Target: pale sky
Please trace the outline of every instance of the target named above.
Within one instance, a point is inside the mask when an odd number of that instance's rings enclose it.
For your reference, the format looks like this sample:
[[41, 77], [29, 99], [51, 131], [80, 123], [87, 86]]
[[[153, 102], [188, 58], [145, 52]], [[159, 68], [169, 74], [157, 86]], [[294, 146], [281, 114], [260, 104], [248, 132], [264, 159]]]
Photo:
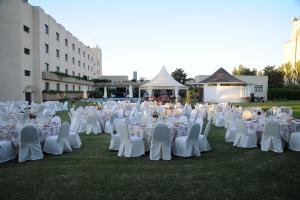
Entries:
[[231, 72], [235, 66], [242, 64], [247, 67], [261, 69], [267, 65], [281, 65], [283, 57], [283, 44], [291, 37], [292, 17], [300, 16], [300, 0], [183, 0], [68, 0], [28, 0], [33, 5], [40, 6], [49, 14], [86, 45], [93, 47], [97, 44], [102, 50], [103, 75], [128, 75], [131, 80], [133, 71], [138, 71], [138, 77], [144, 77], [151, 79], [164, 65], [170, 73], [177, 68], [183, 68], [190, 78], [201, 74], [210, 75], [220, 67], [222, 67]]

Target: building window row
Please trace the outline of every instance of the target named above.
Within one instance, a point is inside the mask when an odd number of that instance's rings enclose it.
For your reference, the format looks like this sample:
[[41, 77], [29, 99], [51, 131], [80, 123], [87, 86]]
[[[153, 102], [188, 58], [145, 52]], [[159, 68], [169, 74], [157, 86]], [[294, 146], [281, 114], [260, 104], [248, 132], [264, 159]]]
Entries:
[[263, 90], [263, 85], [255, 85], [254, 87], [254, 91], [257, 92], [262, 92]]
[[[50, 90], [51, 88], [50, 89], [50, 84], [49, 82], [45, 82], [45, 90]], [[61, 89], [60, 85], [61, 85], [60, 83], [56, 83], [55, 85], [55, 89], [59, 91], [60, 91], [60, 87]], [[65, 83], [65, 91], [69, 91], [69, 84]], [[81, 85], [78, 85], [77, 88], [78, 91], [81, 91]], [[72, 90], [75, 91], [76, 89], [74, 84], [72, 84]], [[89, 85], [88, 87], [88, 91], [90, 89]]]

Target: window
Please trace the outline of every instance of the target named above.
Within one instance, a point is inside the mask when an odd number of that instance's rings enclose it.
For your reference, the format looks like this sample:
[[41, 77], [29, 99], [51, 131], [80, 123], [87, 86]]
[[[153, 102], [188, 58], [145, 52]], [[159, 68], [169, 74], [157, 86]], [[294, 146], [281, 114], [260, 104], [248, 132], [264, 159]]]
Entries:
[[85, 52], [83, 52], [83, 57], [85, 57]]
[[46, 72], [49, 72], [49, 64], [47, 63], [45, 63], [45, 68]]
[[85, 63], [83, 63], [83, 68], [85, 68]]
[[49, 34], [49, 26], [45, 24], [44, 26], [44, 30], [46, 34]]
[[68, 46], [68, 39], [65, 39], [65, 46]]
[[59, 41], [60, 41], [60, 34], [56, 32], [56, 40]]
[[30, 28], [24, 25], [23, 24], [23, 28], [24, 32], [29, 33], [30, 32]]
[[78, 66], [80, 66], [80, 61], [78, 61]]
[[254, 91], [257, 92], [262, 92], [263, 90], [263, 85], [255, 85], [254, 87]]
[[68, 75], [68, 69], [65, 69], [65, 74]]
[[68, 91], [68, 84], [65, 84], [65, 91]]
[[60, 83], [56, 83], [56, 90], [58, 90], [59, 92], [60, 88]]
[[49, 45], [45, 43], [45, 53], [47, 53], [48, 55], [49, 51]]
[[88, 71], [90, 68], [88, 64], [88, 66]]
[[78, 48], [78, 54], [80, 54], [80, 48]]
[[60, 52], [57, 48], [56, 50], [56, 57], [59, 58], [60, 56]]
[[208, 84], [208, 86], [217, 86], [217, 84], [213, 84], [212, 83]]
[[90, 55], [88, 55], [88, 61], [90, 59]]
[[72, 61], [72, 63], [75, 64], [75, 58], [73, 56]]
[[75, 45], [73, 43], [72, 45], [72, 49], [74, 52], [75, 48]]
[[80, 73], [78, 73], [78, 77], [80, 77]]
[[75, 72], [73, 70], [72, 72], [72, 76], [75, 76]]
[[73, 91], [75, 91], [75, 85], [72, 86]]
[[68, 61], [68, 54], [65, 54], [65, 61]]
[[56, 72], [60, 72], [60, 67], [56, 66]]
[[93, 62], [93, 57], [91, 57], [91, 62]]
[[81, 88], [79, 84], [78, 87], [78, 91], [81, 91]]
[[31, 72], [28, 70], [24, 70], [24, 75], [26, 76], [30, 76]]
[[24, 54], [30, 55], [30, 49], [26, 48], [24, 48]]
[[49, 82], [45, 82], [45, 90], [49, 90], [50, 86], [49, 88]]

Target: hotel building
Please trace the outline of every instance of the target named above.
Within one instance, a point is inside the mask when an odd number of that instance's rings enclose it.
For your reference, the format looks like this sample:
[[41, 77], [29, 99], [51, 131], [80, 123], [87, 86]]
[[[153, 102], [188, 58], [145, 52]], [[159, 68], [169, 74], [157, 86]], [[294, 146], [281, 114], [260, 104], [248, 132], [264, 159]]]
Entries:
[[89, 91], [94, 90], [95, 84], [90, 80], [99, 79], [102, 75], [102, 56], [101, 49], [97, 47], [91, 48], [85, 45], [61, 25], [56, 22], [55, 19], [45, 13], [43, 9], [37, 6], [32, 6], [25, 0], [0, 0], [0, 101], [13, 100], [25, 100], [39, 102], [52, 99], [47, 96], [49, 90], [53, 93], [60, 91], [67, 91], [68, 94], [74, 97], [82, 95], [84, 88]]

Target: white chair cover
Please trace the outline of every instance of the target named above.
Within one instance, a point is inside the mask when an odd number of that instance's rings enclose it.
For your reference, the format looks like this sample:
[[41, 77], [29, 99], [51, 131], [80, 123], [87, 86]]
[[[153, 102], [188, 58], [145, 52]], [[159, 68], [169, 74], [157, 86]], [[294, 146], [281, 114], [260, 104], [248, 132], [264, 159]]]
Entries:
[[236, 137], [233, 146], [245, 148], [252, 148], [257, 147], [257, 137], [256, 132], [252, 131], [248, 131], [246, 126], [246, 122], [245, 121], [241, 119], [237, 119], [235, 122], [236, 128]]
[[44, 152], [46, 152], [50, 154], [59, 155], [63, 153], [64, 151], [71, 152], [72, 150], [69, 140], [70, 125], [68, 122], [64, 122], [61, 127], [60, 130], [59, 135], [51, 136], [47, 137], [45, 141], [44, 148]]
[[20, 137], [21, 137], [20, 142], [19, 155], [19, 159], [18, 157], [19, 162], [23, 162], [29, 160], [35, 160], [42, 159], [43, 157], [43, 155], [39, 139], [38, 133], [36, 128], [32, 126], [26, 126], [21, 130]]
[[112, 134], [115, 130], [114, 123], [114, 119], [117, 118], [118, 115], [115, 113], [113, 113], [110, 117], [110, 119], [105, 122], [104, 131], [106, 133], [108, 133]]
[[2, 163], [16, 158], [17, 157], [16, 150], [13, 145], [11, 141], [0, 141], [0, 163]]
[[195, 123], [190, 127], [189, 131], [188, 136], [184, 136], [176, 137], [174, 143], [173, 154], [178, 155], [176, 156], [187, 157], [194, 156], [198, 157], [201, 155], [198, 143], [198, 139], [200, 131], [200, 125], [199, 123]]
[[131, 138], [128, 131], [127, 125], [125, 122], [121, 122], [118, 127], [119, 130], [116, 132], [119, 132], [120, 136], [121, 142], [119, 147], [118, 156], [133, 157], [138, 157], [144, 155], [145, 151], [145, 149], [144, 144], [142, 138], [139, 137]]
[[211, 147], [209, 143], [207, 138], [208, 136], [209, 131], [211, 126], [212, 120], [210, 117], [209, 120], [206, 126], [205, 130], [203, 134], [199, 135], [198, 139], [198, 143], [200, 151], [200, 152], [204, 152], [212, 150], [211, 149]]
[[169, 139], [170, 132], [169, 128], [166, 125], [162, 124], [157, 124], [154, 129], [153, 132], [153, 136], [151, 142], [149, 159], [152, 160], [160, 160], [161, 158], [164, 160], [171, 160], [171, 145]]
[[55, 123], [61, 125], [61, 118], [58, 116], [54, 116], [51, 120], [52, 123]]
[[203, 126], [204, 121], [202, 117], [198, 117], [196, 121], [196, 124], [197, 122], [200, 126], [200, 129], [199, 134], [203, 133], [202, 132]]
[[82, 144], [79, 134], [79, 121], [78, 117], [74, 117], [71, 121], [69, 136], [70, 147], [71, 146], [73, 148], [80, 148]]
[[68, 101], [65, 101], [63, 105], [62, 106], [62, 111], [67, 111], [68, 109]]
[[291, 150], [296, 151], [300, 151], [300, 131], [296, 131], [298, 132], [292, 132], [290, 136], [289, 143], [289, 147], [287, 147]]
[[91, 132], [95, 134], [101, 133], [102, 131], [101, 127], [99, 123], [100, 122], [97, 122], [94, 114], [93, 113], [89, 113], [87, 116], [87, 123], [86, 130], [86, 134], [90, 134]]
[[193, 124], [197, 118], [198, 113], [197, 110], [193, 109], [190, 115], [189, 122], [191, 124]]
[[282, 153], [283, 151], [283, 146], [280, 134], [280, 126], [277, 122], [273, 120], [269, 120], [265, 125], [262, 137], [261, 144], [261, 150], [264, 151], [272, 151], [278, 153]]
[[123, 119], [115, 118], [114, 122], [114, 126], [116, 130], [116, 134], [112, 133], [111, 134], [111, 139], [109, 147], [109, 150], [113, 150], [117, 151], [119, 150], [120, 142], [121, 142], [120, 137], [120, 133], [118, 131], [121, 129], [118, 127], [121, 122], [125, 123], [125, 119]]

